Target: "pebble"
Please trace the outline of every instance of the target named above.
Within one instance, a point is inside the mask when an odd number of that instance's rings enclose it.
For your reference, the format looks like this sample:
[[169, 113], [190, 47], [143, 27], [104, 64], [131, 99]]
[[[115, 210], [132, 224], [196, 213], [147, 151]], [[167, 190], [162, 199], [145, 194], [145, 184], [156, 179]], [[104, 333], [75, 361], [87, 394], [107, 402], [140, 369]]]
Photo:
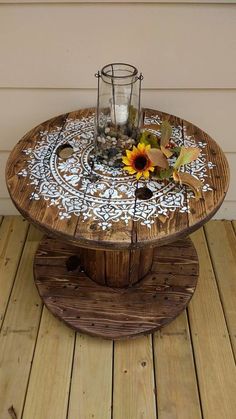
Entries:
[[120, 134], [117, 138], [117, 133], [113, 131], [107, 126], [104, 131], [106, 133], [96, 137], [99, 144], [98, 148], [98, 152], [97, 156], [106, 164], [110, 167], [121, 167], [122, 158], [125, 154], [126, 149], [132, 150], [132, 146], [136, 144], [136, 142], [133, 138], [128, 136], [124, 134]]

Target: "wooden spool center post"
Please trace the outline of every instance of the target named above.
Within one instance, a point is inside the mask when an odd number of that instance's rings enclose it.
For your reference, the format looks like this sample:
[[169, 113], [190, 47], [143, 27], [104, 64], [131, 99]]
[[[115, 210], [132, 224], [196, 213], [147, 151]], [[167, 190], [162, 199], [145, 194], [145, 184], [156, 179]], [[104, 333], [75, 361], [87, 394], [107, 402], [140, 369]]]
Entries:
[[146, 275], [151, 268], [153, 260], [153, 248], [135, 250], [113, 251], [106, 251], [80, 248], [80, 258], [82, 267], [88, 276], [97, 283], [108, 286], [122, 288], [131, 286], [136, 283]]

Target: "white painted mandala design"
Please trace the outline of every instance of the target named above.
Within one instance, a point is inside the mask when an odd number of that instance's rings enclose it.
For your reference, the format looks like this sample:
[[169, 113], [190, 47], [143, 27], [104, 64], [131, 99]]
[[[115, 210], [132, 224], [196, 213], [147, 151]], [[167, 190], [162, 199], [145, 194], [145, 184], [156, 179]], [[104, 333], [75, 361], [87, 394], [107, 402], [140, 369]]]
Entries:
[[[23, 151], [27, 157], [25, 166], [18, 174], [29, 179], [29, 184], [34, 185], [34, 191], [29, 199], [38, 200], [43, 199], [48, 201], [48, 206], [57, 206], [59, 210], [59, 217], [63, 219], [70, 218], [72, 214], [82, 216], [84, 220], [90, 219], [98, 222], [99, 227], [103, 230], [110, 228], [114, 222], [122, 221], [127, 224], [131, 220], [140, 221], [141, 224], [150, 228], [156, 217], [161, 215], [168, 216], [172, 211], [189, 212], [189, 200], [194, 195], [187, 189], [171, 182], [167, 185], [160, 181], [150, 180], [138, 182], [138, 187], [147, 186], [153, 192], [153, 196], [145, 201], [135, 200], [135, 191], [137, 187], [137, 182], [135, 176], [131, 176], [121, 169], [114, 169], [95, 162], [93, 158], [94, 142], [94, 115], [86, 118], [75, 120], [68, 120], [63, 130], [59, 127], [50, 132], [46, 131], [40, 133], [41, 138], [35, 148], [28, 148]], [[213, 164], [207, 160], [204, 151], [206, 144], [200, 140], [198, 145], [203, 149], [198, 159], [185, 167], [185, 170], [203, 181], [203, 192], [211, 190], [210, 184], [205, 182], [208, 176], [208, 170], [214, 168]], [[193, 137], [183, 134], [181, 126], [173, 127], [172, 138], [178, 146], [196, 147], [196, 142]], [[70, 158], [63, 160], [57, 156], [57, 148], [68, 142], [73, 148], [74, 152]], [[159, 117], [155, 115], [145, 119], [145, 124], [153, 124], [161, 122]]]

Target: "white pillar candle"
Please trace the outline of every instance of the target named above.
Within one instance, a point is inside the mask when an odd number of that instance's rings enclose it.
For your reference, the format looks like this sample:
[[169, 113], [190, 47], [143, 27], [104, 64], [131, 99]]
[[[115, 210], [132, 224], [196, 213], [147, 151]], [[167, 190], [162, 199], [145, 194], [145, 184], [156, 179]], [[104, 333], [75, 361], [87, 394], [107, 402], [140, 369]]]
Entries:
[[[117, 123], [115, 124], [121, 125], [126, 123], [128, 119], [128, 106], [123, 104], [115, 104], [115, 107], [112, 103], [111, 112], [111, 119], [113, 124]], [[114, 114], [115, 112], [115, 116]]]

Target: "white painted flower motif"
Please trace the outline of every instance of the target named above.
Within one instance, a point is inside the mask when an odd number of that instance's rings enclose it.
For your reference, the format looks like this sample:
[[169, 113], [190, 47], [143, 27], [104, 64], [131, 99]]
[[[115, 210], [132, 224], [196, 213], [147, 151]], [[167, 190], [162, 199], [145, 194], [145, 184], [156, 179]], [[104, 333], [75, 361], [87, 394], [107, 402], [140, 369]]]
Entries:
[[112, 224], [106, 221], [102, 221], [104, 222], [100, 222], [99, 221], [98, 226], [101, 227], [102, 230], [106, 230], [112, 227]]
[[39, 194], [38, 194], [34, 192], [32, 192], [30, 198], [32, 200], [40, 200], [40, 198]]
[[69, 171], [72, 167], [73, 169], [73, 166], [76, 161], [76, 159], [72, 157], [73, 158], [70, 158], [62, 162], [59, 162], [58, 167], [58, 169], [62, 172]]
[[23, 152], [27, 155], [31, 155], [33, 149], [31, 148], [27, 148], [29, 149], [24, 149]]
[[69, 175], [65, 175], [63, 176], [66, 181], [71, 185], [73, 186], [77, 186], [79, 184], [81, 177], [77, 175], [73, 174]]
[[213, 162], [209, 161], [207, 164], [207, 165], [209, 169], [212, 169], [217, 165], [213, 164]]
[[37, 179], [33, 179], [30, 183], [31, 185], [35, 185], [38, 186], [39, 184], [39, 180]]
[[152, 225], [154, 222], [154, 220], [152, 219], [147, 219], [143, 221], [142, 220], [141, 225], [142, 225], [146, 226], [150, 229]]
[[[59, 126], [53, 131], [47, 131], [41, 132], [41, 138], [34, 149], [31, 147], [23, 151], [27, 157], [25, 165], [18, 174], [26, 178], [35, 189], [30, 198], [36, 200], [42, 199], [46, 200], [48, 206], [55, 205], [60, 209], [59, 216], [62, 219], [70, 218], [72, 214], [80, 216], [85, 220], [93, 220], [98, 222], [98, 226], [103, 230], [111, 228], [113, 223], [120, 221], [127, 225], [133, 219], [150, 228], [160, 214], [168, 217], [169, 213], [178, 210], [182, 212], [188, 212], [188, 199], [194, 197], [193, 193], [187, 189], [171, 182], [167, 185], [163, 182], [153, 179], [139, 182], [139, 187], [146, 186], [152, 191], [153, 196], [146, 201], [136, 200], [135, 193], [137, 182], [135, 176], [130, 176], [121, 169], [109, 167], [95, 161], [92, 169], [90, 163], [94, 153], [94, 116], [68, 121], [62, 133]], [[204, 182], [208, 177], [209, 169], [213, 170], [214, 166], [211, 162], [207, 162], [203, 151], [197, 160], [186, 166], [185, 170], [203, 181], [203, 191], [211, 190], [210, 184]], [[184, 134], [181, 126], [173, 127], [172, 140], [179, 146], [195, 147], [196, 143], [194, 137], [188, 136], [185, 128]], [[74, 148], [74, 155], [65, 161], [60, 161], [57, 156], [56, 151], [58, 147], [68, 143]], [[161, 119], [157, 114], [145, 119], [145, 124], [161, 123]], [[204, 142], [197, 142], [200, 148], [204, 148]], [[95, 180], [91, 182], [91, 175]]]
[[59, 216], [61, 220], [66, 219], [70, 219], [71, 217], [71, 215], [66, 212], [60, 211], [59, 214]]
[[186, 213], [184, 212], [189, 213], [190, 212], [190, 208], [189, 210], [188, 206], [184, 206], [180, 208], [180, 213]]
[[26, 169], [22, 169], [22, 170], [18, 172], [18, 175], [25, 177], [29, 176], [28, 175], [28, 173]]
[[206, 147], [206, 143], [201, 141], [198, 141], [198, 146], [202, 149]]
[[202, 191], [204, 192], [211, 191], [213, 190], [209, 184], [207, 183], [205, 183], [202, 187]]

